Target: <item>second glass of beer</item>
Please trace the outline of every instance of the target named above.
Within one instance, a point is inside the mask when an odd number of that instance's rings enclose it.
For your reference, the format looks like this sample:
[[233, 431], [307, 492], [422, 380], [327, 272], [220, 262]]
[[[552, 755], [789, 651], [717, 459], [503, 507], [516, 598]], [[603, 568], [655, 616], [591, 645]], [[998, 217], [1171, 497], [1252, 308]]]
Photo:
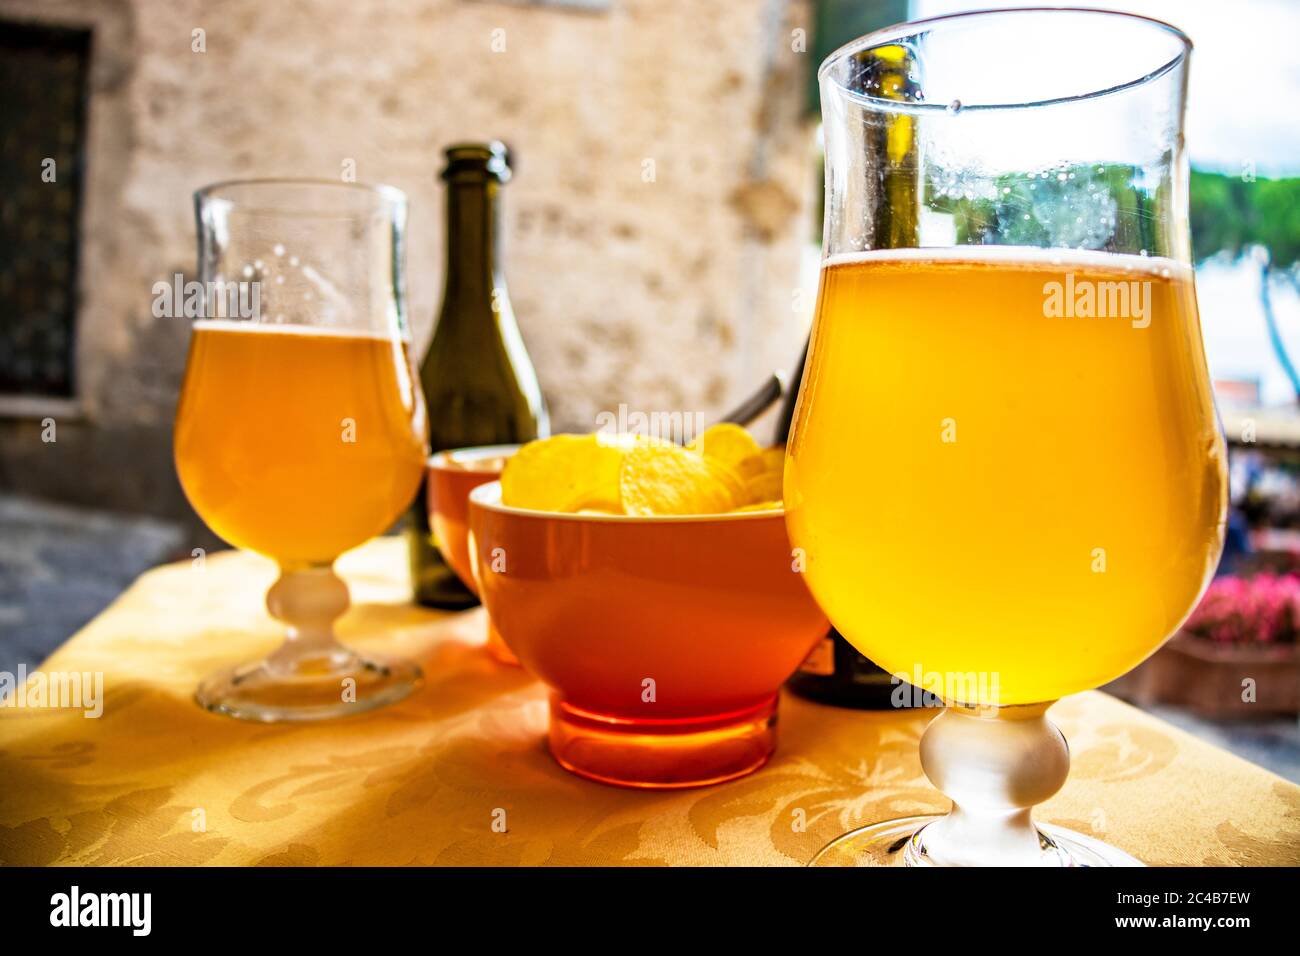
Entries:
[[358, 713], [405, 697], [417, 683], [421, 672], [410, 662], [366, 658], [337, 643], [332, 624], [350, 605], [347, 587], [331, 568], [336, 557], [388, 528], [410, 503], [423, 473], [427, 430], [423, 400], [410, 362], [403, 282], [405, 198], [397, 189], [326, 182], [262, 181], [218, 184], [196, 193], [203, 308], [195, 324], [175, 426], [175, 460], [182, 486], [196, 512], [226, 541], [276, 560], [281, 574], [267, 595], [267, 608], [287, 626], [287, 640], [267, 658], [218, 673], [198, 687], [197, 701], [210, 710], [257, 721], [312, 720]]

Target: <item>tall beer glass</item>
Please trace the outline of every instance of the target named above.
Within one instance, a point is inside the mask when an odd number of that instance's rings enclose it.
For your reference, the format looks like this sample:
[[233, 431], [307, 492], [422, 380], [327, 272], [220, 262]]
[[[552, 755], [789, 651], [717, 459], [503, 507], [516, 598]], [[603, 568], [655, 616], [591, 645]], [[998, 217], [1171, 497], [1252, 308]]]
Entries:
[[197, 701], [210, 710], [259, 721], [309, 720], [354, 714], [408, 695], [421, 674], [411, 662], [371, 660], [344, 648], [333, 636], [333, 623], [349, 606], [347, 587], [331, 568], [336, 556], [388, 528], [411, 502], [422, 475], [427, 433], [423, 400], [409, 360], [402, 268], [406, 199], [397, 189], [326, 182], [262, 181], [218, 184], [196, 193], [203, 306], [195, 323], [175, 425], [175, 460], [182, 486], [195, 511], [227, 542], [276, 560], [281, 575], [266, 597], [269, 611], [287, 625], [287, 640], [269, 657], [216, 674], [198, 688]]
[[826, 151], [825, 249], [816, 319], [786, 464], [785, 493], [790, 537], [805, 554], [809, 587], [839, 631], [873, 661], [947, 701], [920, 742], [923, 770], [954, 802], [947, 816], [880, 823], [847, 835], [821, 851], [817, 863], [1092, 865], [1135, 861], [1095, 839], [1031, 820], [1031, 809], [1066, 783], [1067, 744], [1045, 713], [1057, 698], [1106, 683], [1141, 662], [1177, 629], [1208, 584], [1221, 550], [1226, 499], [1225, 457], [1204, 357], [1189, 254], [1187, 167], [1182, 128], [1190, 42], [1176, 28], [1143, 17], [1084, 10], [1007, 10], [952, 16], [897, 26], [861, 38], [828, 57], [819, 71]]

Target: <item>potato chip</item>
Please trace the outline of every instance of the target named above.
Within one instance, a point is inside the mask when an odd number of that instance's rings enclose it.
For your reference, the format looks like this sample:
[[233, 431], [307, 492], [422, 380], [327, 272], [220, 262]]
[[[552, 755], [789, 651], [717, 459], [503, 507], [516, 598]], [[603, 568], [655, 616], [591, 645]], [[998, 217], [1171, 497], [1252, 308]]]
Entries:
[[777, 445], [762, 450], [759, 455], [763, 465], [763, 471], [770, 471], [783, 472], [785, 455], [786, 450], [784, 445]]
[[[708, 464], [715, 477], [726, 486], [734, 503], [738, 505], [747, 503], [749, 499], [745, 487], [745, 479], [730, 467], [704, 455], [703, 460]], [[701, 458], [697, 453], [688, 449], [688, 453]]]
[[669, 443], [642, 443], [628, 451], [622, 461], [620, 476], [620, 492], [624, 512], [629, 515], [677, 515], [714, 514], [729, 511], [739, 503], [733, 487], [735, 476], [706, 456]]
[[783, 473], [779, 471], [768, 471], [746, 480], [744, 502], [749, 503], [764, 502], [781, 499], [783, 494]]
[[575, 511], [581, 508], [620, 512], [620, 468], [628, 443], [601, 435], [574, 435], [566, 434], [528, 443], [508, 460], [502, 472], [502, 503], [514, 507], [563, 512]]
[[561, 435], [527, 444], [507, 462], [502, 475], [502, 500], [505, 505], [548, 511], [589, 515], [684, 515], [725, 513], [729, 511], [767, 511], [781, 508], [784, 447], [762, 449], [740, 425], [712, 425], [687, 449], [660, 439], [629, 434]]
[[727, 467], [742, 478], [748, 477], [744, 472], [742, 466], [748, 460], [761, 453], [756, 441], [742, 426], [730, 423], [720, 423], [708, 427], [689, 447], [693, 450], [701, 451], [705, 457]]

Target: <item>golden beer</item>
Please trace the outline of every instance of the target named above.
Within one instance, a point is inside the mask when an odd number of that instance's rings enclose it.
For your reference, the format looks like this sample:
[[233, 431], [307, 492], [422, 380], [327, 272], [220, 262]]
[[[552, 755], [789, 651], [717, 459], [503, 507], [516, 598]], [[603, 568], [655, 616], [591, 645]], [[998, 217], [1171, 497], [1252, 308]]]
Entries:
[[414, 390], [405, 345], [399, 337], [361, 331], [200, 320], [194, 324], [189, 359], [176, 419], [175, 460], [182, 486], [196, 512], [227, 542], [274, 558], [285, 567], [325, 563], [386, 529], [412, 500], [423, 473], [425, 425], [420, 397]]
[[1175, 630], [1197, 602], [1221, 552], [1226, 491], [1225, 454], [1209, 387], [1190, 268], [1161, 258], [1004, 248], [886, 251], [829, 259], [822, 274], [813, 343], [786, 463], [785, 496], [792, 543], [804, 551], [808, 585], [836, 627], [866, 656], [907, 679], [981, 688], [959, 700], [1006, 705], [1048, 701], [1105, 683], [1137, 665]]

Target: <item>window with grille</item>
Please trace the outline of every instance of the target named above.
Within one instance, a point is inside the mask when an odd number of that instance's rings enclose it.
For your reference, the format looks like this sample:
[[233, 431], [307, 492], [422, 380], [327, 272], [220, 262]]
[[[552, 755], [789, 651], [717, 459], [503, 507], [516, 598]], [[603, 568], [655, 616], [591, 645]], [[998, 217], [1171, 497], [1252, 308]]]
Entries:
[[91, 41], [91, 31], [0, 20], [0, 394], [68, 398], [74, 394], [74, 341], [77, 288], [78, 227], [82, 186]]

